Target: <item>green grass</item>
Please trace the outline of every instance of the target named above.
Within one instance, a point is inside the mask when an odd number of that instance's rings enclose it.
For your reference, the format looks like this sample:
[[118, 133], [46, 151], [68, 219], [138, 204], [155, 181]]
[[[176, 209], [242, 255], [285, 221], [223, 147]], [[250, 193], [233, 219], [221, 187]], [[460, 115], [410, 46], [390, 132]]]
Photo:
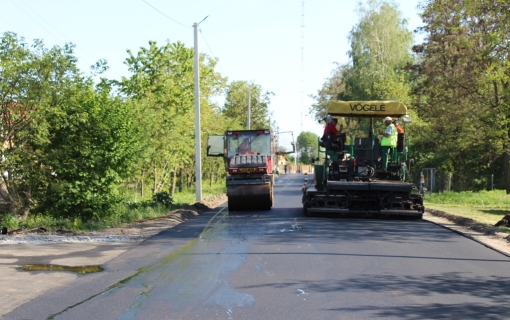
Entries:
[[[467, 192], [448, 192], [428, 194], [424, 196], [425, 207], [431, 209], [439, 210], [454, 215], [468, 218], [484, 224], [493, 225], [500, 220], [507, 214], [510, 213], [510, 196], [503, 190], [495, 190], [493, 191]], [[500, 228], [504, 231], [510, 230], [509, 228], [504, 227]]]
[[425, 195], [425, 202], [432, 204], [445, 204], [452, 205], [475, 206], [486, 208], [510, 209], [510, 196], [506, 195], [505, 190], [495, 190], [493, 191], [486, 191], [472, 192], [468, 191], [462, 192], [452, 192], [434, 193], [430, 195]]
[[[115, 208], [115, 212], [112, 216], [90, 221], [83, 221], [79, 218], [73, 219], [56, 218], [48, 215], [30, 215], [27, 220], [21, 220], [11, 215], [7, 214], [1, 217], [0, 226], [7, 227], [8, 230], [14, 230], [20, 228], [29, 229], [41, 227], [51, 231], [62, 230], [77, 232], [85, 232], [126, 225], [130, 224], [139, 220], [163, 216], [169, 212], [192, 204], [196, 202], [196, 193], [194, 188], [185, 190], [181, 193], [177, 193], [172, 196], [172, 206], [166, 207], [161, 205], [136, 207], [125, 204], [120, 204]], [[202, 199], [206, 199], [226, 192], [225, 184], [222, 182], [212, 186], [204, 185], [202, 189]]]
[[[195, 203], [196, 201], [196, 189], [194, 188], [181, 193], [176, 193], [173, 197], [173, 202], [176, 207], [180, 207]], [[203, 185], [202, 192], [202, 199], [206, 199], [226, 192], [226, 187], [224, 181], [222, 182], [211, 186], [207, 185]]]

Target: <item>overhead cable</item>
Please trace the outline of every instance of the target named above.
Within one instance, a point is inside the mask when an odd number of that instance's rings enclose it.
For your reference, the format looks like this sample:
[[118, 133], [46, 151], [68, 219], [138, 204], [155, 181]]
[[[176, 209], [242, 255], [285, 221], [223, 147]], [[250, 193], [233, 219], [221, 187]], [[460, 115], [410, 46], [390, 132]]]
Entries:
[[141, 0], [144, 2], [152, 8], [167, 18], [176, 23], [187, 28], [193, 28], [191, 27], [179, 22], [165, 14], [145, 0]]

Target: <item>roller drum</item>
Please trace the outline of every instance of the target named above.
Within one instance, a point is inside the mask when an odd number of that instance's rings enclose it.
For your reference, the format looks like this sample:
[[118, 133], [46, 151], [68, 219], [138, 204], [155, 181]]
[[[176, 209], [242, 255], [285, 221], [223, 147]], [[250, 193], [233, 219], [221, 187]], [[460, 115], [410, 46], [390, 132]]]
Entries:
[[270, 210], [273, 203], [273, 198], [272, 185], [269, 183], [266, 184], [253, 185], [236, 185], [228, 186], [227, 189], [228, 205], [229, 211], [244, 210]]

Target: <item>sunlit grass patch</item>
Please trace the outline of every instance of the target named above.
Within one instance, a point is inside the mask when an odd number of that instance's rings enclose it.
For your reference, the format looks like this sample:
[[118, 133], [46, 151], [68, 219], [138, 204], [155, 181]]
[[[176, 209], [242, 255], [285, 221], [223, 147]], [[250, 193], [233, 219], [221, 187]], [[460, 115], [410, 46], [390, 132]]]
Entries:
[[483, 208], [500, 209], [504, 210], [506, 209], [510, 209], [510, 196], [508, 196], [504, 190], [495, 190], [493, 191], [485, 191], [473, 192], [469, 191], [461, 192], [448, 192], [428, 194], [425, 195], [424, 199], [427, 204], [444, 204], [468, 206], [475, 206]]
[[[425, 208], [439, 210], [450, 214], [467, 218], [489, 225], [494, 225], [506, 215], [510, 213], [510, 196], [503, 190], [496, 190], [492, 191], [468, 192], [448, 192], [428, 194], [424, 196]], [[500, 227], [501, 230], [506, 232], [510, 231], [510, 228], [504, 227]]]
[[[191, 204], [196, 202], [196, 188], [192, 188], [180, 193], [174, 194], [173, 199], [173, 206], [177, 208]], [[203, 186], [202, 191], [202, 199], [206, 199], [214, 196], [226, 193], [226, 187], [224, 182], [220, 183], [211, 186], [207, 185]]]

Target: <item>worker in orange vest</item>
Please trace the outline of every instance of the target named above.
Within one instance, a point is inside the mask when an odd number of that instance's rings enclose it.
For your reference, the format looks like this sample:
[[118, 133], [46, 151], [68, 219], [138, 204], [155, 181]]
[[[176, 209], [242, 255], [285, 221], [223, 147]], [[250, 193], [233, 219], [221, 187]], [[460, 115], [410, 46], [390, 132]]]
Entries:
[[398, 120], [394, 120], [393, 123], [394, 124], [396, 128], [398, 133], [401, 134], [405, 133], [404, 132], [404, 130], [400, 125]]

